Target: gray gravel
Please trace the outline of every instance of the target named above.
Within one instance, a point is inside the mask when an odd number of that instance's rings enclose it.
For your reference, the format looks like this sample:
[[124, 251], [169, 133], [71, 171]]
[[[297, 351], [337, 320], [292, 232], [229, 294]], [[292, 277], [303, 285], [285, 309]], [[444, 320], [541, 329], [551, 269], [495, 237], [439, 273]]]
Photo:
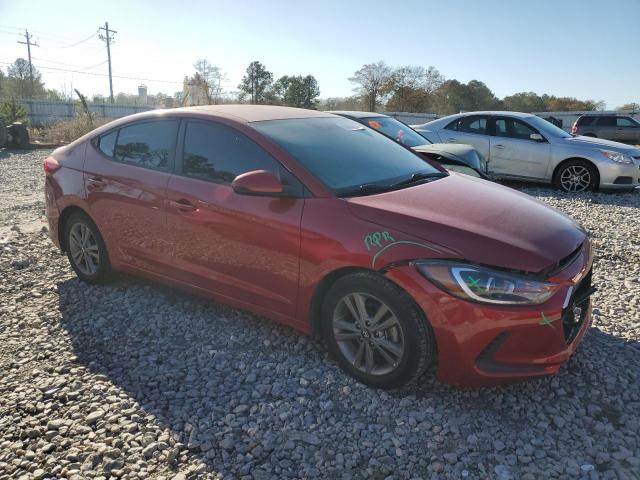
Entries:
[[390, 392], [376, 391], [356, 383], [340, 371], [317, 342], [267, 320], [124, 275], [105, 286], [88, 286], [77, 281], [64, 257], [49, 242], [44, 221], [41, 162], [47, 151], [24, 153], [0, 151], [0, 480], [18, 478], [257, 478], [449, 478], [453, 479], [640, 478], [640, 194], [585, 194], [569, 196], [549, 188], [516, 187], [572, 215], [588, 229], [597, 249], [595, 276], [595, 322], [578, 351], [556, 377], [496, 389], [462, 390], [437, 384], [427, 375], [419, 386]]

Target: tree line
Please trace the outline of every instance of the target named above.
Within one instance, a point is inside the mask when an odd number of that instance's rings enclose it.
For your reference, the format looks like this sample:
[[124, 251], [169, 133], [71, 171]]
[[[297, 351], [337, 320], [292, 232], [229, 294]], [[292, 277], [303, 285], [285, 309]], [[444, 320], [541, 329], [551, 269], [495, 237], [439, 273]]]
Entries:
[[[227, 91], [222, 87], [227, 77], [221, 68], [204, 59], [199, 59], [193, 64], [194, 72], [188, 80], [189, 85], [196, 86], [204, 97], [201, 101], [205, 103], [237, 103], [268, 104], [328, 110], [396, 111], [447, 115], [463, 111], [486, 110], [501, 110], [531, 112], [589, 110], [601, 110], [605, 108], [604, 102], [590, 99], [582, 100], [572, 97], [562, 97], [532, 92], [522, 92], [500, 98], [482, 81], [474, 80], [464, 83], [454, 79], [447, 79], [433, 66], [425, 67], [412, 65], [393, 67], [382, 61], [363, 65], [348, 79], [353, 85], [353, 95], [320, 99], [320, 88], [314, 75], [283, 75], [276, 79], [271, 71], [259, 61], [251, 61], [235, 91]], [[7, 97], [61, 100], [68, 100], [70, 96], [56, 90], [46, 89], [39, 71], [34, 66], [32, 82], [28, 62], [19, 57], [7, 70], [6, 76], [0, 68], [0, 98]], [[179, 105], [184, 101], [184, 90], [171, 95], [160, 93], [148, 96], [148, 104], [161, 106], [169, 96]], [[134, 104], [139, 101], [137, 95], [119, 93], [115, 98], [116, 104]], [[638, 103], [619, 106], [617, 110], [638, 110]], [[105, 96], [95, 94], [92, 99], [95, 103], [105, 102]]]

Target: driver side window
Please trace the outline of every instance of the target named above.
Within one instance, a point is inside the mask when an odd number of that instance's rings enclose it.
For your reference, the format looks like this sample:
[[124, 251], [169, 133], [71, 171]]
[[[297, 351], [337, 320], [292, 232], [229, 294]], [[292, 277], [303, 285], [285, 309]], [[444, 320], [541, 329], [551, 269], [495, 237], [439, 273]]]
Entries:
[[512, 138], [524, 140], [530, 140], [530, 135], [538, 132], [533, 128], [521, 121], [516, 119], [503, 117], [495, 119], [495, 135], [501, 137]]

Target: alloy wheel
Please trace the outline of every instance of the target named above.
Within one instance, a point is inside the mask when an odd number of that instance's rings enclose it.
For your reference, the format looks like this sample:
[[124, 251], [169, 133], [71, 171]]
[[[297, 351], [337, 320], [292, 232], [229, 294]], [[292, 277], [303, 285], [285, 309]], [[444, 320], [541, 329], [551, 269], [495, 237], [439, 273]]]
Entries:
[[342, 298], [337, 304], [334, 311], [332, 322], [334, 338], [342, 354], [354, 367], [363, 372], [372, 375], [386, 375], [397, 368], [404, 354], [405, 343], [401, 325], [397, 317], [385, 303], [373, 296], [362, 293], [350, 293]]
[[560, 184], [564, 190], [572, 192], [580, 192], [588, 190], [591, 183], [591, 174], [586, 167], [579, 165], [571, 165], [563, 170], [560, 177]]
[[93, 233], [89, 227], [83, 223], [76, 223], [71, 228], [69, 232], [69, 250], [74, 263], [79, 270], [84, 274], [90, 276], [96, 274], [99, 268], [100, 256], [98, 243]]

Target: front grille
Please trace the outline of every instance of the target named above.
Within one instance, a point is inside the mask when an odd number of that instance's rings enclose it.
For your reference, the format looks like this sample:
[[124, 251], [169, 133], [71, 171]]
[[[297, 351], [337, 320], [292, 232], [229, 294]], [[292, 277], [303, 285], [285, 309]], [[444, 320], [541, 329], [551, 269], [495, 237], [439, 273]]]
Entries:
[[567, 306], [562, 312], [562, 320], [564, 337], [567, 344], [571, 343], [575, 338], [581, 327], [587, 315], [589, 304], [589, 297], [594, 290], [592, 286], [592, 270], [585, 276], [575, 289]]

